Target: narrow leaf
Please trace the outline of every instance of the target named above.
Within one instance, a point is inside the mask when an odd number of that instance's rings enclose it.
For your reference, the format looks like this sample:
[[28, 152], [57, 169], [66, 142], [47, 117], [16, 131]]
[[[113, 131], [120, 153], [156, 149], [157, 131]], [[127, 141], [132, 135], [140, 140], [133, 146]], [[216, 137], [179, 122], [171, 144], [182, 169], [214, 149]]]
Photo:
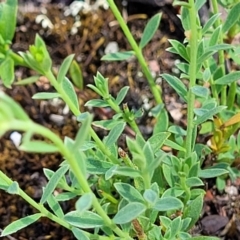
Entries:
[[79, 109], [79, 105], [78, 98], [75, 91], [73, 86], [72, 84], [67, 77], [64, 77], [63, 81], [62, 82], [62, 87], [65, 92], [71, 100], [74, 105], [77, 108], [75, 109]]
[[90, 238], [88, 236], [87, 237], [83, 231], [77, 228], [73, 227], [72, 230], [73, 233], [77, 240], [90, 240]]
[[60, 67], [57, 77], [58, 84], [59, 83], [61, 84], [65, 77], [69, 69], [73, 59], [74, 58], [74, 54], [72, 54], [70, 55], [64, 59], [64, 60], [61, 66]]
[[121, 61], [126, 60], [132, 57], [133, 55], [134, 57], [134, 52], [132, 51], [125, 51], [127, 52], [123, 52], [111, 53], [107, 54], [102, 57], [101, 60], [106, 61]]
[[214, 27], [214, 24], [219, 17], [220, 17], [221, 13], [218, 13], [214, 15], [207, 21], [202, 30], [202, 31], [203, 36], [213, 25]]
[[32, 96], [32, 99], [48, 99], [59, 98], [60, 96], [60, 94], [56, 92], [51, 92], [53, 93], [47, 92], [40, 92], [42, 93], [37, 93]]
[[108, 135], [105, 139], [106, 139], [105, 145], [109, 147], [117, 142], [118, 139], [122, 133], [126, 125], [126, 123], [120, 123], [118, 124], [112, 128]]
[[240, 78], [240, 71], [235, 71], [237, 72], [232, 72], [220, 78], [215, 81], [215, 84], [220, 85], [224, 85], [229, 84], [233, 82], [238, 81]]
[[76, 209], [79, 213], [82, 213], [90, 208], [92, 204], [92, 193], [85, 193], [85, 194], [81, 196], [78, 200], [75, 205]]
[[152, 149], [153, 149], [153, 153], [154, 153], [161, 148], [165, 141], [170, 135], [170, 133], [166, 132], [159, 132], [155, 134], [148, 140], [151, 145]]
[[223, 32], [224, 33], [230, 30], [230, 29], [239, 19], [240, 6], [240, 2], [238, 2], [230, 11], [227, 15], [227, 19], [224, 22], [222, 30]]
[[223, 175], [223, 174], [227, 174], [228, 172], [227, 170], [219, 168], [212, 168], [208, 169], [200, 170], [199, 173], [198, 177], [203, 178], [212, 178]]
[[144, 48], [152, 38], [154, 35], [159, 26], [159, 25], [161, 18], [161, 14], [157, 14], [151, 18], [147, 24], [143, 32], [142, 38], [141, 38], [139, 46], [140, 48]]
[[156, 203], [153, 207], [155, 209], [159, 211], [163, 211], [176, 210], [183, 208], [183, 203], [178, 199], [174, 197], [165, 197], [158, 199]]
[[1, 237], [9, 235], [14, 233], [26, 227], [39, 219], [42, 215], [41, 213], [37, 213], [20, 219], [13, 222], [6, 227], [2, 232]]
[[176, 77], [169, 74], [162, 74], [162, 76], [168, 83], [178, 94], [181, 97], [186, 101], [187, 94], [187, 90], [185, 86], [182, 82], [181, 80]]
[[116, 100], [116, 104], [119, 105], [121, 104], [125, 97], [129, 89], [129, 86], [124, 86], [126, 87], [121, 88], [120, 92], [117, 94]]
[[201, 86], [195, 86], [191, 88], [192, 91], [196, 96], [204, 98], [208, 98], [209, 94], [209, 89], [205, 87]]
[[69, 166], [68, 165], [64, 165], [56, 171], [52, 176], [48, 183], [47, 184], [40, 201], [41, 204], [44, 204], [47, 200], [50, 195], [51, 194], [52, 194], [57, 185], [60, 180], [68, 170], [69, 168]]
[[201, 124], [207, 120], [212, 118], [215, 115], [225, 109], [227, 108], [224, 106], [219, 106], [213, 109], [208, 111], [201, 116], [197, 118], [194, 122], [195, 125], [197, 125]]
[[139, 216], [146, 210], [146, 206], [144, 204], [137, 202], [131, 202], [119, 210], [117, 214], [114, 216], [113, 221], [114, 223], [119, 224], [124, 224], [130, 222]]
[[104, 223], [103, 219], [97, 214], [89, 211], [86, 211], [80, 214], [78, 211], [74, 211], [67, 213], [64, 218], [65, 221], [76, 227], [87, 229], [90, 228], [94, 228], [101, 227]]
[[187, 230], [191, 229], [199, 218], [202, 210], [203, 202], [203, 197], [204, 196], [200, 195], [198, 197], [191, 201], [187, 207], [186, 206], [183, 214], [184, 218], [191, 218], [191, 221], [189, 225], [188, 226]]
[[115, 183], [114, 186], [119, 194], [125, 199], [130, 202], [140, 202], [144, 203], [144, 200], [142, 196], [134, 187], [129, 184], [125, 183]]
[[108, 102], [102, 99], [93, 99], [88, 101], [87, 101], [84, 106], [97, 107], [107, 107], [110, 105], [107, 103]]
[[105, 174], [108, 170], [114, 166], [115, 165], [109, 162], [104, 161], [91, 158], [88, 158], [86, 162], [86, 164], [87, 172], [91, 174]]
[[83, 90], [83, 75], [80, 67], [78, 63], [74, 60], [73, 60], [70, 67], [69, 72], [71, 79], [74, 84], [78, 89]]

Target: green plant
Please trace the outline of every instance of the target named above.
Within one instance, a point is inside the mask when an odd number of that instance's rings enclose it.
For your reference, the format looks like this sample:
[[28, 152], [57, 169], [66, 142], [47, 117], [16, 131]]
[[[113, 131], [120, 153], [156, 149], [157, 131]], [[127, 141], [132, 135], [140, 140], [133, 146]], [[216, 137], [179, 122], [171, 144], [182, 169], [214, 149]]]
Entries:
[[[33, 122], [18, 104], [1, 91], [0, 96], [0, 136], [11, 130], [23, 131], [24, 135], [19, 149], [28, 152], [45, 153], [60, 152], [64, 160], [56, 172], [44, 168], [44, 174], [48, 180], [39, 203], [22, 191], [18, 184], [0, 170], [0, 188], [11, 194], [18, 194], [40, 212], [20, 219], [8, 225], [3, 231], [1, 236], [9, 235], [27, 226], [42, 217], [47, 217], [70, 230], [77, 239], [147, 239], [151, 240], [174, 239], [218, 239], [214, 237], [192, 237], [189, 232], [199, 218], [202, 209], [204, 192], [202, 178], [213, 178], [229, 173], [229, 166], [202, 168], [202, 159], [207, 147], [196, 143], [198, 127], [227, 108], [225, 98], [233, 93], [227, 94], [227, 84], [231, 84], [239, 78], [239, 71], [233, 72], [226, 75], [222, 65], [223, 51], [231, 51], [234, 47], [223, 43], [223, 34], [233, 26], [231, 20], [237, 11], [231, 9], [223, 28], [219, 22], [214, 29], [212, 25], [219, 19], [219, 14], [214, 14], [205, 25], [201, 26], [198, 11], [205, 2], [204, 0], [174, 3], [181, 6], [181, 19], [186, 37], [184, 43], [170, 39], [171, 46], [168, 50], [180, 56], [184, 60], [177, 66], [182, 72], [179, 78], [169, 74], [162, 74], [163, 78], [187, 104], [187, 130], [175, 125], [169, 121], [168, 114], [162, 103], [161, 92], [154, 82], [141, 51], [151, 39], [159, 24], [161, 15], [157, 14], [148, 23], [139, 44], [136, 43], [112, 0], [107, 0], [110, 6], [132, 47], [133, 51], [113, 54], [104, 57], [103, 60], [123, 60], [135, 55], [143, 69], [157, 104], [151, 111], [156, 120], [152, 136], [146, 140], [137, 126], [136, 119], [141, 117], [142, 111], [131, 111], [126, 103], [122, 104], [129, 88], [123, 87], [115, 98], [110, 95], [108, 87], [108, 80], [98, 73], [94, 79], [95, 85], [88, 86], [102, 98], [89, 100], [85, 105], [96, 107], [110, 107], [115, 113], [112, 119], [94, 122], [88, 112], [80, 113], [78, 99], [71, 82], [66, 76], [69, 70], [72, 77], [75, 72], [80, 73], [72, 63], [74, 56], [70, 55], [63, 62], [56, 76], [52, 70], [52, 60], [42, 39], [37, 35], [34, 43], [27, 52], [22, 52], [18, 55], [11, 50], [10, 45], [15, 29], [15, 21], [11, 26], [5, 27], [9, 19], [16, 19], [17, 0], [8, 0], [1, 4], [0, 16], [0, 76], [5, 86], [10, 87], [14, 80], [14, 67], [20, 65], [36, 71], [37, 75], [21, 82], [25, 83], [37, 81], [39, 75], [46, 76], [56, 91], [51, 93], [42, 92], [34, 95], [33, 99], [49, 99], [59, 97], [66, 103], [81, 125], [74, 140], [67, 137], [63, 141], [48, 129]], [[126, 142], [129, 153], [119, 148], [117, 142], [127, 123], [136, 134], [135, 138], [127, 137]], [[74, 211], [64, 213], [61, 207], [60, 201], [66, 201], [77, 198]], [[102, 141], [92, 128], [92, 124], [103, 127], [109, 131]], [[162, 146], [168, 146], [176, 150], [176, 154], [163, 152]], [[48, 142], [32, 139], [35, 134], [43, 136]], [[224, 139], [223, 144], [231, 138], [236, 131], [231, 131]], [[231, 118], [224, 127], [235, 124], [239, 121]], [[195, 99], [201, 103], [201, 108], [194, 108]], [[218, 61], [212, 55], [220, 51], [218, 68]], [[56, 188], [61, 190], [59, 195], [52, 194]], [[184, 85], [182, 79], [189, 79], [189, 85]], [[231, 111], [235, 111], [232, 102], [228, 107]], [[205, 82], [210, 84], [210, 89], [204, 86]], [[235, 4], [232, 9], [236, 9], [239, 5]], [[218, 132], [217, 128], [213, 135], [215, 137]], [[82, 80], [78, 86], [82, 88]], [[223, 84], [225, 90], [220, 90]], [[230, 96], [233, 102], [235, 97]], [[48, 205], [50, 211], [44, 205]]]

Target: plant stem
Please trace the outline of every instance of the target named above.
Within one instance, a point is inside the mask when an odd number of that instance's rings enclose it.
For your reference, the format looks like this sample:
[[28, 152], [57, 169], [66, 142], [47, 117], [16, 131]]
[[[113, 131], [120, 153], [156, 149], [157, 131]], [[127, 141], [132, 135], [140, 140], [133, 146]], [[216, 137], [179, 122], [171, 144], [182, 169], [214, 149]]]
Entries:
[[[222, 76], [226, 75], [225, 74], [225, 65], [224, 50], [220, 50], [218, 53], [219, 61], [219, 65], [221, 69], [222, 73]], [[227, 86], [223, 86], [221, 90], [221, 104], [223, 105], [227, 105]], [[213, 0], [211, 1], [212, 3], [213, 13], [215, 14], [219, 13], [218, 2], [217, 0]], [[218, 43], [221, 44], [223, 43], [223, 35], [222, 30], [219, 35], [219, 39]], [[220, 18], [217, 18], [215, 25], [216, 28], [220, 26], [222, 23]]]
[[[61, 96], [61, 97], [68, 106], [72, 112], [75, 116], [79, 116], [81, 114], [80, 110], [76, 108], [76, 107], [73, 103], [69, 97], [65, 92], [57, 81], [55, 77], [51, 71], [50, 71], [45, 74], [45, 75], [48, 79], [52, 85]], [[105, 146], [101, 140], [92, 128], [90, 128], [90, 134], [91, 136], [94, 140], [99, 148], [107, 157], [111, 162], [115, 163], [119, 163], [119, 161]]]
[[143, 72], [148, 82], [153, 95], [157, 104], [158, 104], [162, 103], [161, 92], [160, 86], [157, 86], [155, 83], [154, 78], [153, 78], [145, 60], [143, 56], [142, 52], [140, 48], [137, 44], [132, 35], [129, 29], [121, 15], [113, 0], [107, 0], [110, 7], [114, 15], [122, 29], [124, 33], [136, 56], [141, 66]]
[[[67, 161], [69, 165], [71, 170], [74, 174], [78, 181], [81, 187], [85, 193], [92, 193], [92, 191], [85, 177], [79, 167], [77, 161], [72, 153], [66, 147], [60, 138], [56, 135], [50, 130], [42, 126], [37, 124], [30, 121], [26, 122], [27, 121], [12, 120], [8, 125], [10, 129], [11, 129], [28, 132], [27, 131], [31, 130], [35, 133], [47, 138], [47, 139], [51, 140], [58, 149], [61, 154]], [[119, 237], [127, 238], [130, 236], [126, 233], [125, 233], [113, 223], [104, 210], [98, 201], [98, 200], [94, 194], [93, 195], [93, 206], [98, 214], [101, 216], [104, 221], [104, 223], [114, 231]], [[39, 205], [34, 204], [33, 206], [38, 208], [39, 210]], [[26, 196], [24, 195], [24, 197], [28, 197]], [[29, 198], [26, 199], [30, 200]]]
[[187, 121], [187, 130], [186, 145], [186, 149], [185, 158], [190, 157], [192, 150], [193, 146], [192, 145], [194, 125], [193, 118], [194, 120], [194, 111], [193, 113], [194, 107], [195, 96], [193, 93], [191, 88], [196, 85], [196, 76], [197, 56], [197, 50], [198, 46], [197, 41], [198, 39], [197, 26], [196, 22], [197, 18], [196, 19], [197, 13], [195, 7], [194, 0], [189, 0], [190, 10], [189, 8], [190, 20], [190, 28], [191, 32], [190, 37], [189, 43], [190, 41], [190, 60], [189, 73], [190, 79], [188, 96]]

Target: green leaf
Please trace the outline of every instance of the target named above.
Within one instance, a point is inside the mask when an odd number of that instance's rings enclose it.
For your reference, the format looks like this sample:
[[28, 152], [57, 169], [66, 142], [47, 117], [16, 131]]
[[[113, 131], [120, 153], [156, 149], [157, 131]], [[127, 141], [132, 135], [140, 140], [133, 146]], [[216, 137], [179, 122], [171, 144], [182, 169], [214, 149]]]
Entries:
[[120, 92], [117, 94], [116, 101], [115, 101], [117, 105], [120, 105], [124, 99], [130, 87], [128, 86], [124, 86], [126, 87], [121, 88]]
[[149, 42], [152, 38], [157, 30], [159, 26], [162, 14], [157, 14], [151, 18], [148, 22], [143, 32], [143, 34], [139, 44], [139, 46], [141, 49], [145, 47]]
[[203, 6], [206, 2], [206, 0], [196, 0], [195, 5], [196, 11], [199, 11]]
[[75, 91], [73, 86], [72, 84], [67, 77], [64, 77], [63, 81], [62, 82], [62, 87], [64, 91], [68, 96], [71, 100], [71, 101], [74, 105], [77, 108], [75, 109], [79, 109], [79, 105], [78, 98]]
[[[8, 57], [1, 63], [0, 68], [0, 78], [1, 78], [3, 83], [5, 87], [10, 88], [11, 88], [11, 84], [13, 83], [14, 79], [14, 61], [9, 57]], [[7, 28], [9, 27], [4, 27]]]
[[63, 165], [54, 173], [49, 181], [46, 186], [43, 192], [43, 194], [41, 198], [40, 203], [43, 204], [47, 201], [49, 197], [53, 192], [54, 190], [57, 186], [60, 180], [69, 169], [69, 166], [67, 165]]
[[186, 101], [187, 94], [187, 90], [185, 86], [182, 82], [181, 80], [176, 77], [169, 74], [162, 74], [161, 76], [165, 79], [172, 88], [177, 92], [180, 97], [181, 97]]
[[189, 57], [185, 46], [180, 42], [176, 40], [169, 40], [170, 43], [175, 50], [178, 54], [179, 55], [188, 62], [189, 62]]
[[144, 203], [144, 200], [142, 196], [139, 192], [139, 191], [134, 188], [134, 187], [129, 184], [125, 183], [122, 183], [118, 182], [120, 183], [115, 183], [114, 186], [119, 194], [125, 199], [129, 202], [139, 202]]
[[222, 13], [218, 13], [214, 15], [207, 21], [202, 30], [202, 34], [204, 35], [213, 25], [214, 27], [214, 24], [220, 16], [221, 14]]
[[92, 193], [86, 193], [80, 197], [77, 201], [75, 205], [76, 210], [80, 213], [82, 213], [90, 208], [92, 204], [93, 198]]
[[126, 52], [121, 52], [111, 53], [104, 55], [101, 59], [101, 60], [106, 61], [121, 61], [126, 60], [130, 58], [135, 55], [134, 51], [124, 51]]
[[191, 90], [196, 96], [204, 98], [208, 98], [209, 94], [209, 89], [205, 87], [201, 86], [195, 86], [191, 88]]
[[73, 143], [72, 153], [73, 153], [77, 152], [84, 143], [85, 141], [88, 137], [90, 133], [91, 124], [92, 120], [92, 115], [89, 115], [91, 114], [87, 112], [79, 115], [77, 119], [79, 120], [81, 117], [81, 115], [84, 115], [85, 119], [82, 121], [81, 122], [82, 124], [78, 131], [76, 135], [74, 145]]
[[222, 29], [223, 33], [228, 32], [233, 25], [236, 24], [239, 19], [240, 6], [240, 2], [238, 2], [238, 3], [234, 5], [232, 9], [231, 9], [227, 15], [227, 19], [224, 22], [223, 27]]
[[163, 212], [167, 211], [174, 210], [182, 209], [183, 207], [183, 203], [178, 199], [174, 197], [164, 197], [159, 199], [158, 199], [154, 206], [152, 207], [155, 209], [159, 211], [163, 211]]
[[11, 42], [14, 36], [15, 30], [16, 29], [17, 13], [18, 1], [16, 0], [6, 0], [5, 2], [1, 2], [0, 5], [0, 34], [5, 42], [8, 41], [10, 41]]
[[146, 201], [152, 205], [154, 205], [158, 198], [158, 194], [154, 191], [151, 189], [146, 189], [144, 192], [143, 196]]
[[115, 126], [121, 122], [123, 122], [122, 118], [121, 120], [117, 120], [111, 119], [110, 120], [94, 121], [92, 124], [97, 127], [107, 130], [110, 130]]
[[219, 106], [215, 108], [212, 108], [214, 109], [208, 111], [199, 117], [194, 121], [194, 124], [197, 125], [201, 124], [207, 120], [212, 118], [213, 116], [222, 111], [227, 108], [224, 106]]
[[97, 160], [92, 158], [87, 158], [86, 163], [87, 172], [91, 174], [105, 174], [108, 170], [114, 166], [115, 166], [114, 164], [109, 162]]
[[47, 143], [43, 141], [32, 141], [28, 142], [24, 142], [19, 146], [19, 150], [27, 152], [40, 153], [54, 153], [59, 151], [57, 147], [52, 144]]
[[229, 84], [238, 80], [240, 80], [240, 71], [234, 71], [236, 72], [232, 72], [222, 77], [217, 79], [216, 81], [215, 79], [215, 84], [220, 85], [224, 85]]
[[14, 85], [29, 85], [36, 82], [38, 79], [39, 81], [40, 76], [36, 75], [38, 76], [33, 76], [26, 78], [14, 83]]
[[32, 96], [32, 99], [48, 99], [59, 98], [60, 96], [60, 94], [56, 92], [51, 92], [53, 93], [49, 92], [40, 92], [42, 93], [37, 93]]
[[153, 135], [154, 135], [160, 132], [164, 132], [167, 131], [169, 123], [168, 111], [167, 113], [166, 109], [162, 109], [157, 115], [155, 115], [157, 123], [156, 121], [153, 131]]
[[77, 211], [73, 211], [68, 213], [67, 213], [64, 218], [65, 222], [66, 221], [73, 226], [85, 229], [92, 228], [102, 227], [104, 223], [103, 219], [97, 214], [89, 211], [86, 211], [82, 213], [80, 213]]
[[71, 64], [74, 57], [74, 54], [72, 54], [70, 55], [64, 59], [64, 60], [61, 66], [60, 67], [57, 77], [57, 80], [59, 84], [61, 84], [66, 76], [67, 73], [69, 69]]
[[8, 186], [7, 190], [6, 191], [10, 194], [19, 194], [19, 186], [17, 182], [15, 181], [13, 182], [12, 183], [12, 184]]
[[135, 219], [139, 216], [146, 210], [146, 206], [144, 204], [137, 202], [131, 202], [129, 203], [118, 211], [116, 215], [114, 216], [113, 221], [116, 224], [124, 224], [130, 222]]
[[77, 240], [90, 240], [90, 238], [88, 236], [87, 237], [83, 231], [77, 228], [73, 227], [72, 230], [73, 233]]
[[221, 32], [221, 26], [220, 26], [216, 28], [212, 34], [209, 41], [209, 46], [213, 46], [217, 45], [218, 41], [219, 43], [219, 39]]
[[229, 44], [216, 44], [218, 45], [211, 46], [206, 49], [206, 52], [216, 52], [220, 50], [228, 50], [233, 48], [233, 46]]
[[187, 186], [191, 188], [192, 187], [201, 186], [205, 185], [204, 184], [201, 179], [200, 179], [197, 177], [190, 177], [192, 178], [187, 178], [186, 181]]
[[41, 213], [37, 213], [20, 219], [13, 222], [6, 227], [2, 232], [1, 237], [9, 235], [14, 233], [24, 228], [38, 220], [42, 215]]
[[187, 150], [183, 147], [172, 141], [168, 139], [166, 139], [164, 143], [164, 145], [165, 145], [172, 148], [173, 149], [178, 150], [184, 152]]
[[184, 30], [187, 31], [191, 29], [190, 18], [189, 10], [188, 8], [183, 6], [181, 9], [181, 20]]
[[227, 170], [219, 168], [212, 168], [208, 169], [200, 170], [199, 173], [198, 177], [203, 178], [212, 178], [220, 176], [224, 174], [227, 174], [228, 172]]
[[148, 141], [151, 145], [153, 152], [154, 153], [161, 148], [163, 144], [164, 144], [166, 140], [170, 135], [170, 133], [166, 132], [157, 132], [159, 133], [155, 134], [151, 137], [150, 137]]
[[198, 197], [191, 201], [185, 209], [183, 215], [184, 218], [191, 218], [191, 221], [189, 225], [188, 226], [187, 230], [191, 229], [197, 221], [199, 218], [202, 210], [203, 204], [203, 197], [204, 196], [200, 195]]
[[119, 123], [111, 129], [108, 135], [105, 139], [106, 140], [105, 144], [108, 148], [109, 147], [117, 142], [118, 139], [122, 133], [126, 125], [126, 123]]
[[84, 106], [97, 107], [107, 107], [109, 106], [108, 102], [102, 99], [94, 99], [87, 101]]
[[70, 66], [69, 72], [70, 76], [71, 79], [74, 84], [78, 89], [83, 90], [83, 75], [80, 67], [78, 63], [74, 60], [73, 60]]
[[141, 175], [139, 170], [134, 169], [130, 167], [120, 166], [114, 165], [116, 166], [114, 166], [108, 170], [105, 174], [105, 179], [107, 180], [111, 178], [111, 177], [115, 175], [126, 176], [133, 178], [140, 177]]
[[64, 216], [64, 214], [60, 205], [53, 195], [54, 194], [50, 194], [47, 200], [47, 202], [50, 208], [51, 208], [55, 215], [62, 219]]
[[59, 201], [64, 201], [64, 202], [74, 198], [78, 195], [77, 194], [70, 192], [63, 192], [65, 193], [61, 193], [56, 196], [55, 197], [56, 200]]
[[182, 136], [186, 136], [187, 135], [186, 130], [185, 131], [182, 127], [175, 125], [171, 125], [173, 126], [170, 126], [168, 130], [170, 133], [174, 133], [175, 135]]

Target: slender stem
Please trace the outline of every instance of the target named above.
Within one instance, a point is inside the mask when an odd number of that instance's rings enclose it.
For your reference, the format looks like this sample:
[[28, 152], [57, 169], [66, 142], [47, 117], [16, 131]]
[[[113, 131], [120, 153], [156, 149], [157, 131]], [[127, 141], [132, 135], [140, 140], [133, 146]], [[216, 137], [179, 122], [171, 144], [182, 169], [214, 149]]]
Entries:
[[189, 8], [190, 20], [191, 36], [189, 42], [190, 40], [190, 64], [189, 69], [190, 69], [189, 73], [190, 79], [188, 97], [187, 121], [188, 125], [187, 126], [186, 149], [186, 153], [185, 156], [186, 158], [190, 156], [192, 151], [192, 141], [194, 126], [194, 121], [193, 123], [194, 115], [194, 111], [193, 113], [194, 107], [195, 96], [193, 93], [191, 89], [196, 83], [196, 76], [197, 56], [197, 51], [198, 43], [197, 45], [198, 36], [196, 23], [197, 19], [196, 17], [197, 15], [195, 8], [194, 0], [189, 0], [190, 10]]
[[142, 70], [148, 82], [153, 95], [157, 104], [158, 104], [162, 103], [161, 92], [160, 86], [157, 86], [155, 83], [154, 78], [153, 78], [145, 60], [143, 56], [142, 52], [140, 48], [137, 44], [132, 35], [129, 29], [121, 15], [113, 0], [107, 0], [110, 7], [114, 15], [122, 29], [132, 48], [142, 68]]
[[[50, 130], [42, 126], [35, 123], [23, 121], [16, 120], [12, 120], [8, 125], [10, 129], [14, 129], [20, 131], [28, 131], [32, 129], [35, 133], [45, 137], [53, 142], [56, 147], [58, 148], [61, 155], [65, 157], [69, 164], [71, 169], [85, 193], [92, 193], [92, 191], [85, 177], [79, 167], [77, 161], [74, 156], [65, 146], [61, 139]], [[129, 238], [129, 234], [125, 233], [119, 228], [112, 221], [108, 216], [98, 201], [98, 200], [94, 194], [93, 195], [93, 205], [96, 211], [102, 218], [107, 226], [109, 226], [119, 237], [128, 238]]]
[[[221, 69], [222, 73], [222, 76], [226, 75], [225, 74], [225, 65], [224, 50], [220, 50], [218, 53], [219, 61], [219, 65]], [[221, 104], [223, 105], [227, 105], [227, 86], [223, 86], [221, 90]], [[212, 3], [213, 13], [215, 14], [219, 13], [218, 2], [217, 0], [213, 0], [211, 1]], [[216, 28], [220, 26], [222, 23], [220, 18], [217, 18], [215, 25]], [[223, 34], [221, 30], [219, 37], [219, 39], [218, 43], [221, 44], [223, 43]]]
[[[49, 80], [58, 93], [59, 93], [66, 104], [68, 105], [72, 112], [75, 116], [79, 116], [81, 114], [80, 110], [76, 108], [76, 107], [57, 81], [55, 77], [51, 71], [50, 71], [45, 74], [45, 75]], [[111, 153], [109, 149], [107, 149], [101, 140], [92, 128], [90, 128], [90, 134], [91, 136], [94, 140], [99, 148], [107, 157], [111, 162], [115, 163], [119, 163], [119, 160]]]

